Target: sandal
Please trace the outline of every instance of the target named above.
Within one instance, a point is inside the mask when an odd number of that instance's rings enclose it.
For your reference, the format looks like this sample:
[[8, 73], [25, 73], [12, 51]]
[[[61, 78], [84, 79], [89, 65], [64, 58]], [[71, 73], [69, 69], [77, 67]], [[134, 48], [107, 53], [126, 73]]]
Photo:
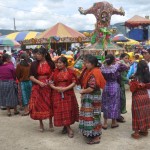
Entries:
[[40, 132], [44, 132], [44, 128], [40, 128], [38, 129]]
[[126, 114], [127, 113], [126, 109], [125, 111], [122, 111], [121, 114]]
[[11, 117], [11, 112], [7, 113], [7, 116], [10, 117]]
[[50, 127], [49, 130], [50, 132], [54, 132], [54, 127]]
[[120, 116], [117, 120], [116, 118], [117, 122], [124, 123], [125, 121], [124, 117]]
[[2, 106], [1, 107], [0, 106], [1, 110], [7, 110], [7, 108]]
[[19, 113], [19, 111], [17, 111], [13, 113], [15, 114], [13, 115], [18, 115]]
[[50, 123], [49, 126], [49, 130], [50, 132], [54, 132], [54, 129], [53, 124]]
[[120, 126], [117, 124], [115, 125], [111, 125], [111, 128], [116, 128]]
[[62, 131], [62, 134], [67, 134], [67, 128], [65, 126]]
[[100, 142], [101, 141], [96, 141], [92, 140], [88, 142], [86, 143], [90, 145], [96, 144], [99, 144]]
[[148, 131], [140, 131], [139, 134], [143, 136], [148, 136]]
[[72, 132], [73, 133], [68, 133], [68, 137], [71, 138], [75, 137], [74, 136], [74, 133]]
[[23, 113], [22, 116], [28, 116], [29, 114], [29, 112], [25, 112], [27, 113]]
[[135, 139], [139, 139], [141, 137], [140, 134], [136, 133], [133, 133], [132, 135], [131, 133], [131, 137]]
[[108, 127], [107, 126], [103, 126], [101, 127], [105, 130], [107, 130]]

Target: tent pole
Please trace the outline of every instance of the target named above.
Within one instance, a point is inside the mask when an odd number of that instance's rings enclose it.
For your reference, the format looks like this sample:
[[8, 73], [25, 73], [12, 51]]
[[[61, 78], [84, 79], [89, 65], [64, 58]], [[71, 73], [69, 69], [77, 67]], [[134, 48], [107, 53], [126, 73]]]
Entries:
[[66, 52], [67, 50], [67, 42], [66, 44]]

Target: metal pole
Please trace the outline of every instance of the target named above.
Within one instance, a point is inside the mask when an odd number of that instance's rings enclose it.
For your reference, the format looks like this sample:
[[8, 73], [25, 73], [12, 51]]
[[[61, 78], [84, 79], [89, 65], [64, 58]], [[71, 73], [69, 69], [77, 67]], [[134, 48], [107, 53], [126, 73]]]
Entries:
[[14, 31], [16, 31], [16, 29], [15, 18], [14, 19]]
[[66, 52], [67, 50], [67, 41], [66, 43]]

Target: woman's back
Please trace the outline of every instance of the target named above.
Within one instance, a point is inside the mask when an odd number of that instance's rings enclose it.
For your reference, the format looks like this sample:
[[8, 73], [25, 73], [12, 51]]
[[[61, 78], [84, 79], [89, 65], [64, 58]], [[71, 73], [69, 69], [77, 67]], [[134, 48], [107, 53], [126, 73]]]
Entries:
[[108, 66], [104, 65], [101, 67], [101, 70], [104, 77], [107, 82], [113, 82], [117, 81], [117, 80], [119, 76], [118, 67], [119, 69], [119, 64], [115, 64], [115, 65]]
[[15, 69], [12, 63], [6, 63], [8, 64], [4, 64], [0, 65], [0, 80], [14, 80], [15, 78]]
[[29, 66], [25, 66], [18, 64], [16, 70], [16, 75], [17, 77], [20, 82], [23, 81], [28, 81], [29, 80], [30, 66], [29, 64]]

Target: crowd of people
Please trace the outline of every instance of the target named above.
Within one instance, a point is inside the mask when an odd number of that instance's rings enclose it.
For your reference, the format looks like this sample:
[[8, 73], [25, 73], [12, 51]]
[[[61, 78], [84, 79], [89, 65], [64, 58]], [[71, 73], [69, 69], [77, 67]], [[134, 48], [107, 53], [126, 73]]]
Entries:
[[[20, 113], [17, 108], [18, 105], [24, 108], [24, 112], [22, 116], [29, 116], [34, 120], [38, 120], [40, 128], [38, 129], [42, 132], [45, 130], [43, 122], [44, 119], [49, 119], [49, 130], [54, 131], [53, 125], [57, 127], [62, 127], [62, 134], [67, 134], [69, 138], [74, 138], [74, 133], [71, 127], [75, 122], [79, 122], [79, 129], [82, 134], [90, 140], [86, 144], [96, 144], [100, 143], [102, 129], [107, 130], [109, 126], [108, 123], [108, 119], [112, 119], [111, 128], [113, 129], [119, 127], [118, 122], [125, 122], [125, 118], [121, 114], [127, 113], [126, 104], [125, 84], [129, 84], [132, 95], [132, 128], [134, 132], [131, 136], [136, 139], [138, 139], [142, 136], [147, 136], [150, 125], [150, 50], [142, 50], [143, 60], [130, 62], [128, 53], [121, 53], [119, 61], [114, 55], [109, 54], [105, 57], [105, 61], [100, 64], [98, 60], [95, 56], [88, 54], [83, 57], [84, 66], [81, 75], [77, 78], [75, 71], [68, 68], [68, 62], [66, 57], [60, 56], [54, 63], [49, 53], [44, 47], [32, 51], [32, 57], [28, 50], [20, 53], [15, 66], [10, 55], [6, 52], [0, 55], [0, 106], [7, 109], [7, 116], [12, 116], [11, 109], [14, 109], [14, 115], [18, 115]], [[80, 91], [81, 97], [81, 106], [80, 110], [74, 90], [75, 85], [80, 85], [81, 87]], [[102, 111], [104, 120], [102, 124], [101, 115]], [[137, 54], [135, 56], [136, 59]]]

